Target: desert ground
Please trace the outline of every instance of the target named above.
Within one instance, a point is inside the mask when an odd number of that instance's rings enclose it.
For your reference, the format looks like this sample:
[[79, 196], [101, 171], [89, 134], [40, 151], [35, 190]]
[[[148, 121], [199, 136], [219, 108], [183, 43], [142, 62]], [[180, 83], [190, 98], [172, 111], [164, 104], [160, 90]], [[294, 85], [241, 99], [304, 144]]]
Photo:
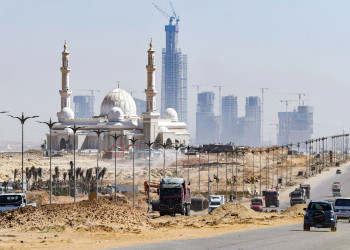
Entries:
[[[225, 181], [227, 168], [228, 180], [238, 172], [237, 184], [239, 197], [233, 202], [228, 203], [209, 214], [205, 211], [201, 213], [194, 213], [190, 216], [166, 216], [160, 217], [158, 212], [147, 213], [148, 204], [144, 190], [144, 181], [148, 179], [148, 159], [135, 159], [135, 181], [139, 187], [136, 197], [136, 206], [133, 210], [132, 193], [118, 194], [118, 203], [114, 202], [114, 195], [100, 195], [98, 201], [89, 199], [87, 194], [79, 194], [77, 203], [73, 203], [73, 196], [54, 195], [50, 205], [49, 192], [45, 186], [46, 181], [49, 177], [49, 157], [42, 157], [42, 152], [38, 150], [31, 150], [25, 153], [24, 168], [33, 166], [42, 168], [42, 186], [38, 185], [30, 191], [26, 191], [29, 200], [37, 203], [38, 207], [27, 207], [5, 212], [0, 217], [0, 249], [16, 249], [20, 247], [28, 249], [48, 248], [65, 249], [100, 249], [178, 239], [205, 237], [225, 233], [264, 227], [300, 223], [303, 218], [303, 205], [297, 205], [282, 212], [274, 211], [258, 213], [248, 208], [251, 194], [247, 193], [245, 198], [241, 197], [243, 188], [243, 160], [245, 179], [253, 175], [253, 158], [251, 154], [238, 157], [238, 164], [231, 164], [237, 160], [224, 154], [209, 154], [209, 162], [229, 163], [210, 167], [209, 171], [211, 194], [226, 194], [226, 184], [230, 195], [232, 187], [235, 192], [236, 184], [232, 185]], [[297, 176], [299, 171], [305, 171], [306, 156], [300, 155], [281, 159], [281, 152], [275, 152], [274, 156], [270, 155], [267, 161], [266, 152], [262, 154], [262, 169], [261, 178], [262, 188], [266, 189], [266, 177], [269, 173], [269, 188], [276, 185], [277, 165], [280, 176], [281, 169], [284, 179], [288, 165], [288, 183], [280, 188], [280, 199], [288, 199], [289, 190], [295, 185], [306, 180], [301, 176]], [[204, 154], [200, 156], [178, 156], [178, 176], [190, 179], [193, 196], [208, 197], [208, 169], [205, 164], [208, 160], [208, 155]], [[18, 169], [16, 179], [21, 179], [21, 155], [17, 153], [1, 153], [0, 158], [0, 181], [13, 181], [15, 169]], [[132, 183], [132, 159], [117, 159], [117, 183]], [[106, 168], [106, 174], [101, 185], [106, 185], [114, 182], [114, 160], [101, 158], [99, 162], [99, 168]], [[73, 160], [72, 154], [66, 154], [62, 157], [52, 158], [52, 167], [58, 166], [60, 170], [59, 181], [63, 181], [63, 173], [70, 170], [69, 162]], [[76, 166], [85, 171], [89, 168], [96, 167], [96, 155], [76, 154]], [[163, 174], [163, 159], [152, 161], [151, 172], [151, 182], [158, 183]], [[170, 152], [166, 152], [166, 159], [165, 176], [175, 176], [175, 155]], [[260, 154], [254, 154], [254, 176], [258, 177], [260, 168]], [[199, 177], [198, 167], [186, 168], [187, 163], [195, 165], [201, 162], [200, 177], [201, 194], [198, 193], [199, 187], [198, 183]], [[252, 183], [245, 183], [245, 189], [255, 190]], [[213, 175], [218, 173], [219, 179], [219, 191]], [[32, 177], [29, 183], [39, 182]], [[157, 194], [153, 191], [152, 198], [156, 198]], [[257, 191], [261, 182], [256, 182]], [[293, 175], [290, 182], [290, 170]], [[272, 184], [272, 175], [274, 179]]]

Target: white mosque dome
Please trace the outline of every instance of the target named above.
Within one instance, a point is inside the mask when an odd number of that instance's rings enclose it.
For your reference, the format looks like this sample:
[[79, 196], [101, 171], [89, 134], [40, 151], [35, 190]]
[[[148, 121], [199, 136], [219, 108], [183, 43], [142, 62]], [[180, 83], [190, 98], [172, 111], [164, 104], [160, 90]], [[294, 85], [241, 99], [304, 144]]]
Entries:
[[125, 116], [136, 116], [136, 105], [134, 100], [130, 94], [126, 91], [122, 89], [118, 88], [117, 88], [108, 93], [103, 100], [101, 106], [100, 110], [101, 116], [108, 116], [113, 107], [117, 107], [121, 109], [124, 113]]
[[118, 107], [114, 107], [109, 111], [108, 116], [108, 120], [114, 122], [120, 121], [124, 120], [124, 113], [122, 109]]
[[64, 127], [64, 132], [69, 133], [67, 134], [72, 134], [73, 132], [73, 130], [71, 128], [67, 127], [65, 129]]
[[173, 122], [177, 122], [178, 120], [178, 116], [176, 111], [174, 110], [176, 109], [171, 108], [169, 108], [165, 110], [163, 114], [163, 118], [165, 119], [169, 119]]
[[58, 114], [59, 118], [62, 119], [72, 119], [74, 118], [74, 114], [73, 110], [69, 107], [66, 107], [62, 109]]
[[164, 126], [162, 126], [159, 128], [159, 132], [162, 132], [160, 133], [165, 132], [169, 132], [168, 128]]

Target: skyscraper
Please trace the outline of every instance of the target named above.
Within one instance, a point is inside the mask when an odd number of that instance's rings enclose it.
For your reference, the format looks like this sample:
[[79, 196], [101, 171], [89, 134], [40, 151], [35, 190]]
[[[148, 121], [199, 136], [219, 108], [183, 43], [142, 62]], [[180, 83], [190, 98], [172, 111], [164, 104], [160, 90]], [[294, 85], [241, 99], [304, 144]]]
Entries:
[[197, 144], [213, 143], [219, 141], [218, 128], [218, 121], [214, 114], [214, 99], [215, 97], [214, 92], [203, 92], [198, 94], [197, 110], [196, 115], [196, 140]]
[[95, 97], [93, 96], [85, 95], [83, 96], [75, 96], [73, 97], [74, 107], [75, 117], [78, 118], [90, 118], [94, 116], [94, 109]]
[[230, 96], [226, 96], [222, 97], [222, 137], [221, 141], [224, 143], [235, 142], [237, 137], [236, 138], [237, 132], [237, 118], [238, 114], [237, 97], [232, 95], [228, 95]]
[[[161, 106], [162, 115], [167, 108], [172, 108], [176, 110], [178, 114], [179, 121], [187, 122], [187, 55], [183, 55], [180, 48], [178, 48], [178, 38], [179, 28], [178, 24], [179, 20], [178, 18], [170, 18], [169, 24], [165, 26], [166, 36], [166, 48], [162, 52], [162, 73]], [[175, 20], [175, 24], [173, 24], [173, 20]]]

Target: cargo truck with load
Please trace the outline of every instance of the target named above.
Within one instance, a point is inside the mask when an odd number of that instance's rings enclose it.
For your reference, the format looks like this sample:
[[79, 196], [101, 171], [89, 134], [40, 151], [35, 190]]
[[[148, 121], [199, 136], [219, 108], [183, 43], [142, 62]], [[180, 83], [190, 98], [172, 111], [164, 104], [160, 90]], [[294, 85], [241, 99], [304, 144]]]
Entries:
[[13, 209], [16, 209], [22, 207], [28, 206], [32, 206], [36, 207], [36, 203], [27, 203], [26, 193], [9, 193], [7, 194], [0, 194], [0, 214], [1, 214], [6, 211]]
[[294, 188], [296, 189], [289, 194], [290, 198], [290, 205], [293, 206], [296, 204], [306, 204], [306, 201], [305, 190], [301, 188]]
[[310, 184], [300, 184], [300, 188], [304, 189], [305, 191], [305, 197], [308, 199], [310, 199], [310, 194], [311, 188]]
[[274, 189], [268, 189], [263, 191], [263, 196], [265, 197], [265, 201], [266, 207], [270, 207], [272, 205], [276, 207], [279, 207], [279, 194], [278, 190]]
[[341, 186], [340, 182], [334, 182], [332, 185], [331, 191], [332, 189], [333, 196], [341, 196]]

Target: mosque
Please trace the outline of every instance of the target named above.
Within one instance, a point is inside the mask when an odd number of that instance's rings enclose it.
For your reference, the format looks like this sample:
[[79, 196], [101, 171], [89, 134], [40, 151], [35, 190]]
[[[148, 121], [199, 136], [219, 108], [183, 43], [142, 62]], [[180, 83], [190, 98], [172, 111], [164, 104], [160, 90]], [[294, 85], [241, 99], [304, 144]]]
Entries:
[[[143, 143], [155, 142], [153, 148], [160, 148], [159, 144], [165, 144], [172, 145], [179, 144], [188, 145], [190, 137], [188, 132], [186, 123], [178, 121], [178, 116], [176, 111], [171, 108], [166, 109], [160, 119], [160, 114], [156, 110], [156, 102], [155, 73], [156, 67], [154, 63], [154, 52], [151, 41], [149, 45], [148, 56], [148, 64], [146, 65], [147, 75], [147, 88], [145, 89], [146, 101], [146, 109], [140, 117], [136, 113], [136, 105], [134, 99], [128, 92], [118, 87], [107, 94], [102, 101], [100, 108], [100, 115], [89, 118], [74, 118], [74, 112], [71, 108], [70, 97], [72, 93], [69, 81], [69, 74], [71, 70], [69, 66], [69, 54], [66, 43], [62, 55], [62, 67], [60, 68], [62, 75], [62, 89], [59, 91], [61, 99], [61, 110], [57, 113], [58, 121], [53, 127], [51, 132], [52, 144], [52, 150], [72, 150], [74, 145], [73, 140], [75, 135], [75, 149], [79, 151], [100, 148], [100, 150], [110, 151], [116, 146], [122, 150], [128, 150], [132, 144], [131, 139], [138, 139], [135, 143], [140, 149], [149, 147]], [[119, 136], [116, 143], [111, 135], [115, 135]], [[97, 130], [104, 131], [100, 134], [98, 142]], [[74, 126], [81, 128], [73, 133]], [[48, 144], [50, 142], [50, 135], [48, 132], [47, 137]]]

